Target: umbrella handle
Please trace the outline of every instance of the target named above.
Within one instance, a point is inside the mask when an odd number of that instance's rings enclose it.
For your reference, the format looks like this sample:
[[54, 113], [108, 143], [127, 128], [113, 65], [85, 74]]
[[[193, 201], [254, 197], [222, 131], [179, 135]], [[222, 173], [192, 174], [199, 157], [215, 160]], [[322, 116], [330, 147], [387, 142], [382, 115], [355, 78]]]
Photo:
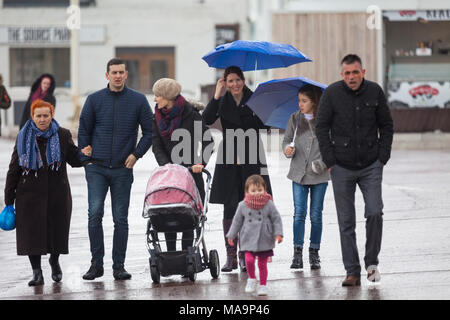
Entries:
[[257, 61], [257, 56], [255, 59], [255, 68], [253, 80], [254, 81], [253, 88], [254, 86], [254, 91], [256, 91], [257, 87], [257, 66], [258, 62]]
[[296, 125], [293, 136], [292, 141], [290, 145], [290, 146], [294, 147], [295, 137], [296, 139], [296, 134], [298, 127], [298, 125]]

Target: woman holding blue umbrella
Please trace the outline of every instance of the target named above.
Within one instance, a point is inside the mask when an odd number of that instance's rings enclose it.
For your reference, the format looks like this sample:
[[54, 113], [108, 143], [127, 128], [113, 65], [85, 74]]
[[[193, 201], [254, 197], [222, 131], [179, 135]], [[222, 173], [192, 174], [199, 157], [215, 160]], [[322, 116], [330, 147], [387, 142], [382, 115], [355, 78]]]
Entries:
[[[225, 69], [223, 78], [218, 80], [214, 96], [206, 107], [202, 115], [206, 124], [211, 125], [220, 118], [223, 139], [219, 147], [211, 190], [210, 203], [224, 204], [223, 219], [223, 226], [224, 238], [227, 254], [227, 260], [221, 272], [230, 272], [238, 267], [237, 256], [237, 245], [238, 241], [234, 241], [234, 247], [229, 244], [225, 236], [229, 230], [239, 202], [244, 198], [244, 187], [246, 179], [253, 174], [261, 174], [265, 180], [268, 192], [272, 193], [263, 146], [260, 137], [259, 129], [268, 129], [246, 104], [253, 92], [246, 86], [244, 74], [240, 68], [235, 66], [231, 66]], [[246, 271], [244, 253], [239, 251], [239, 265], [242, 271]]]
[[298, 95], [298, 102], [299, 110], [290, 116], [288, 121], [283, 142], [283, 149], [286, 157], [291, 158], [290, 169], [287, 176], [292, 181], [294, 206], [294, 220], [293, 224], [294, 242], [294, 256], [290, 269], [303, 269], [302, 253], [303, 249], [308, 200], [308, 194], [310, 194], [310, 212], [311, 228], [309, 252], [309, 260], [311, 269], [320, 269], [320, 263], [319, 253], [322, 231], [322, 213], [325, 194], [330, 177], [326, 166], [322, 160], [315, 131], [315, 120], [322, 91], [319, 87], [311, 84], [307, 84], [299, 88]]

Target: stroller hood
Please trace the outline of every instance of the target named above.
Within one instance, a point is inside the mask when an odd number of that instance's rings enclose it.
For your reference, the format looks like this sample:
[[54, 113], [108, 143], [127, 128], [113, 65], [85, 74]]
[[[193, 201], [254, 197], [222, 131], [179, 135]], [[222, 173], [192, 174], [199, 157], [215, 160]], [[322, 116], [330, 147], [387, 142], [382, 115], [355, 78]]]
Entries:
[[202, 201], [194, 180], [188, 169], [180, 165], [174, 164], [167, 164], [157, 168], [152, 174], [148, 181], [145, 196], [145, 205], [156, 205], [181, 203], [188, 204], [199, 213], [201, 213], [203, 209]]

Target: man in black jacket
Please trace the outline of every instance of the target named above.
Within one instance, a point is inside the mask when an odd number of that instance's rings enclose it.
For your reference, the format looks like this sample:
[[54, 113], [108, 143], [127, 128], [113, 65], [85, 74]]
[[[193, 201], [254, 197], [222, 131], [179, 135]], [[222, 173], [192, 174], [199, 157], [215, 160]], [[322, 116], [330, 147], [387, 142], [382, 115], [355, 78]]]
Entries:
[[321, 98], [317, 116], [316, 131], [323, 160], [329, 169], [331, 176], [340, 232], [341, 246], [343, 261], [347, 275], [346, 279], [342, 282], [342, 286], [355, 286], [360, 285], [360, 276], [361, 268], [358, 254], [355, 229], [356, 225], [355, 202], [356, 185], [358, 185], [363, 195], [365, 204], [366, 232], [366, 250], [364, 259], [368, 281], [377, 283], [380, 279], [378, 268], [378, 256], [381, 245], [383, 216], [382, 187], [382, 178], [383, 166], [389, 161], [393, 136], [393, 123], [384, 93], [376, 83], [364, 79], [365, 71], [362, 67], [361, 59], [357, 55], [349, 54], [343, 58], [341, 75], [343, 80], [331, 84], [324, 92]]

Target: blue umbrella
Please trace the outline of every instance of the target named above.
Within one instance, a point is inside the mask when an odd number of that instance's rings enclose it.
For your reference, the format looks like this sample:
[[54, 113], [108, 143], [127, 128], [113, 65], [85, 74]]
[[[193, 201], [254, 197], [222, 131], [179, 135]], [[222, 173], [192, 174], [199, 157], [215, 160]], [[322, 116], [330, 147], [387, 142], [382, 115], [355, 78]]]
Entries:
[[275, 68], [286, 67], [297, 63], [311, 61], [311, 59], [290, 45], [271, 42], [259, 41], [253, 41], [237, 40], [233, 42], [220, 45], [201, 58], [206, 61], [210, 67], [224, 69], [230, 66], [238, 66], [243, 71], [261, 70]]
[[299, 110], [298, 103], [298, 91], [300, 87], [307, 84], [311, 84], [324, 90], [327, 86], [304, 77], [295, 77], [289, 78], [271, 80], [260, 84], [252, 95], [247, 104], [263, 122], [265, 125], [285, 129], [290, 116], [295, 112]]

